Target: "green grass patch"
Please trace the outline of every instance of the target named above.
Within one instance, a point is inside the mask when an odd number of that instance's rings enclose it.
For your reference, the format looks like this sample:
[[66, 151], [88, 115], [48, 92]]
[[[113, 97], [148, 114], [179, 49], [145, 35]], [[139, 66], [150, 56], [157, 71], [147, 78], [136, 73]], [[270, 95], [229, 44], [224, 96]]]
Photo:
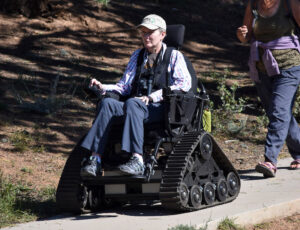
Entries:
[[207, 224], [206, 226], [202, 228], [200, 227], [201, 228], [196, 228], [196, 226], [188, 225], [177, 225], [177, 226], [170, 228], [167, 229], [170, 230], [206, 230], [207, 228]]
[[33, 146], [32, 149], [35, 153], [42, 153], [46, 151], [46, 149], [44, 145], [39, 145], [41, 146]]
[[32, 174], [32, 169], [30, 168], [25, 167], [21, 169], [21, 172], [28, 173], [28, 174]]
[[20, 183], [11, 183], [6, 177], [5, 179], [3, 175], [0, 170], [0, 228], [13, 225], [18, 223], [22, 223], [35, 220], [56, 214], [55, 197], [55, 188], [45, 188], [41, 190], [36, 190], [27, 186], [25, 186]]
[[10, 138], [10, 141], [11, 143], [14, 147], [14, 151], [19, 152], [24, 152], [30, 149], [34, 152], [39, 153], [46, 151], [46, 149], [43, 144], [39, 144], [40, 141], [42, 141], [43, 137], [41, 133], [37, 132], [33, 135], [28, 132], [25, 130], [21, 131], [17, 131], [12, 134]]
[[222, 222], [220, 222], [217, 229], [220, 230], [244, 230], [246, 229], [240, 226], [233, 222], [235, 221], [226, 217]]
[[24, 152], [29, 149], [30, 146], [33, 141], [33, 137], [26, 131], [25, 130], [21, 131], [18, 131], [14, 133], [13, 134], [10, 138], [10, 140], [12, 144], [14, 147], [14, 151], [20, 152]]
[[258, 230], [259, 229], [267, 229], [270, 225], [270, 223], [261, 223], [254, 225], [254, 228]]
[[96, 0], [97, 2], [105, 6], [107, 6], [110, 1], [111, 0]]

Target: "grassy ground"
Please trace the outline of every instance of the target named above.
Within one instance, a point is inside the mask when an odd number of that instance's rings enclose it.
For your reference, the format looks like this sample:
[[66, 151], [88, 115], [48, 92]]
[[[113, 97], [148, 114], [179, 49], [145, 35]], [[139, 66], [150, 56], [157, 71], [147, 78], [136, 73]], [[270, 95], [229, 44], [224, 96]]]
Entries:
[[[299, 230], [300, 228], [299, 226], [300, 222], [300, 215], [299, 213], [288, 217], [282, 218], [277, 218], [276, 220], [272, 220], [265, 222], [253, 225], [243, 226], [241, 226], [235, 223], [234, 220], [226, 218], [218, 225], [217, 230]], [[208, 228], [206, 227], [198, 228], [194, 226], [182, 225], [178, 225], [178, 226], [168, 229], [169, 230], [205, 230]]]
[[[57, 214], [55, 203], [55, 194], [56, 188], [52, 187], [44, 187], [38, 190], [31, 188], [31, 186], [27, 186], [22, 183], [11, 183], [8, 179], [4, 177], [0, 170], [0, 228], [14, 224], [19, 223], [27, 222]], [[23, 172], [27, 171], [24, 168]]]

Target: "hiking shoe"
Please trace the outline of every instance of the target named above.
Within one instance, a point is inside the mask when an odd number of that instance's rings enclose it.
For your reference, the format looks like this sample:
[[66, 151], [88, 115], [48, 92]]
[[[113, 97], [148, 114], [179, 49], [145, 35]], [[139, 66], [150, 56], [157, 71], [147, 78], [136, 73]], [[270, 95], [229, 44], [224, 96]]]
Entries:
[[130, 159], [127, 163], [120, 165], [119, 168], [122, 172], [124, 172], [128, 174], [135, 175], [143, 175], [144, 173], [145, 168], [144, 164], [136, 157], [134, 156], [130, 158]]
[[81, 176], [96, 176], [100, 174], [101, 170], [101, 163], [96, 160], [98, 159], [94, 156], [91, 156], [86, 162], [82, 168], [81, 169], [81, 173], [80, 171]]

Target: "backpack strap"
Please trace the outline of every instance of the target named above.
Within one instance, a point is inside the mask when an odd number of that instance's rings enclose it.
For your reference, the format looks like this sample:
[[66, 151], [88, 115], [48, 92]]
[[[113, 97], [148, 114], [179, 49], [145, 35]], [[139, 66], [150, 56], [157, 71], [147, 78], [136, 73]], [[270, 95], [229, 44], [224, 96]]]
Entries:
[[145, 48], [142, 48], [139, 53], [137, 61], [136, 73], [132, 83], [132, 87], [130, 95], [130, 97], [136, 94], [138, 82], [141, 76], [142, 68], [142, 66], [144, 58]]
[[137, 75], [139, 79], [141, 73], [143, 61], [144, 60], [145, 48], [142, 48], [140, 52], [139, 53], [138, 60], [137, 58], [137, 62], [136, 77]]
[[285, 6], [287, 10], [287, 17], [291, 18], [295, 24], [296, 27], [298, 27], [298, 26], [297, 22], [296, 22], [294, 17], [292, 11], [290, 0], [286, 0], [285, 2]]
[[173, 47], [167, 47], [166, 51], [165, 51], [163, 59], [161, 65], [162, 65], [161, 74], [165, 74], [166, 80], [166, 86], [168, 87], [170, 84], [170, 73], [168, 72], [168, 68], [170, 61], [170, 59], [172, 52], [175, 48]]
[[292, 18], [293, 18], [293, 16], [291, 6], [290, 0], [287, 0], [285, 1], [288, 12], [288, 16]]
[[250, 1], [251, 6], [251, 10], [254, 17], [256, 20], [258, 17], [257, 4], [257, 0], [250, 0], [251, 2]]

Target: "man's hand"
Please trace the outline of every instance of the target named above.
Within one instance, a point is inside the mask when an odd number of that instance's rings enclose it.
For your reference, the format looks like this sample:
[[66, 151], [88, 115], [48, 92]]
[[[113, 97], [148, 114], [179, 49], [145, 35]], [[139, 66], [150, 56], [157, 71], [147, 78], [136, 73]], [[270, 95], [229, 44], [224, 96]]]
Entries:
[[151, 97], [145, 96], [141, 96], [143, 97], [134, 97], [139, 99], [142, 100], [146, 105], [150, 104], [148, 103], [153, 101]]
[[99, 90], [103, 90], [103, 86], [101, 82], [96, 79], [93, 78], [90, 82], [89, 86], [91, 87], [95, 85], [96, 86], [97, 86]]

